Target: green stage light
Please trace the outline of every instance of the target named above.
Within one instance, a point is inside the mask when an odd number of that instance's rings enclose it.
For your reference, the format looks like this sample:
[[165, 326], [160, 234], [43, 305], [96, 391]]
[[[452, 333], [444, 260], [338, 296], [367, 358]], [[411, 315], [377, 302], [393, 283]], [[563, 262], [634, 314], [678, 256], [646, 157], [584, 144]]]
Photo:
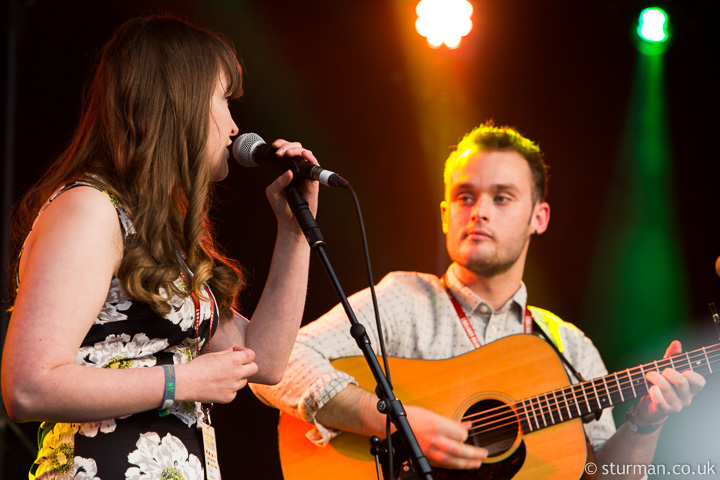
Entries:
[[667, 21], [667, 15], [661, 8], [649, 8], [642, 11], [640, 15], [637, 30], [640, 37], [644, 40], [650, 42], [663, 42], [667, 40], [668, 34], [666, 29]]
[[668, 17], [665, 11], [660, 8], [654, 7], [644, 9], [641, 13], [638, 19], [636, 31], [637, 35], [635, 43], [639, 51], [646, 55], [659, 55], [666, 51], [669, 44], [670, 34]]

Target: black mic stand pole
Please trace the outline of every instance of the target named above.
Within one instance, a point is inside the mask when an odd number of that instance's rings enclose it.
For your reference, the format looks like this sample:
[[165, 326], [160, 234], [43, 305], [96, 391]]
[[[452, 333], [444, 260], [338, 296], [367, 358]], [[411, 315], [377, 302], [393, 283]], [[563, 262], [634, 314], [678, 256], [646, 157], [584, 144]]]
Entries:
[[[427, 480], [432, 480], [432, 470], [428, 460], [424, 455], [410, 426], [404, 409], [400, 401], [395, 397], [391, 387], [379, 364], [363, 325], [359, 323], [336, 276], [324, 249], [325, 242], [318, 225], [309, 209], [307, 202], [294, 185], [295, 178], [291, 184], [284, 189], [288, 203], [300, 226], [312, 250], [318, 254], [335, 290], [352, 325], [350, 331], [363, 354], [377, 383], [376, 393], [379, 397], [378, 410], [387, 415], [396, 427], [410, 453], [410, 457], [417, 477]], [[387, 453], [392, 456], [392, 451]]]

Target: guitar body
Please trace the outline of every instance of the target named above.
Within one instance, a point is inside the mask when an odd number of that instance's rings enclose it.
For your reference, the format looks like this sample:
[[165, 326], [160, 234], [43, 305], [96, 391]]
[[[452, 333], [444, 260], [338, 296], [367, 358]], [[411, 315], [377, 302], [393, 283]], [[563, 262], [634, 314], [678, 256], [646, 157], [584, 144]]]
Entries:
[[[514, 335], [494, 342], [461, 356], [443, 360], [389, 359], [395, 395], [406, 405], [417, 405], [459, 421], [468, 410], [482, 410], [486, 404], [491, 408], [569, 385], [568, 378], [560, 361], [552, 348], [539, 338], [529, 335]], [[505, 437], [492, 446], [490, 458], [479, 470], [469, 471], [445, 470], [437, 471], [436, 478], [461, 479], [577, 479], [582, 476], [587, 454], [582, 421], [577, 418], [523, 435], [515, 425]], [[304, 436], [310, 428], [309, 424], [283, 413], [279, 426], [279, 449], [285, 480], [296, 480], [324, 478], [341, 479], [371, 479], [377, 477], [374, 458], [369, 452], [369, 437], [344, 432], [324, 447], [317, 447]], [[335, 367], [352, 375], [364, 389], [374, 391], [375, 382], [363, 357], [349, 357], [332, 361]]]

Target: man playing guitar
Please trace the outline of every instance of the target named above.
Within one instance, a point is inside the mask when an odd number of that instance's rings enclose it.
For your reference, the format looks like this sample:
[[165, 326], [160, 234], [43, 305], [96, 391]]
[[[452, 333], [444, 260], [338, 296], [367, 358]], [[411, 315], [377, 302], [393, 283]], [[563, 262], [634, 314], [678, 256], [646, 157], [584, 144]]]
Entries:
[[[439, 361], [462, 355], [510, 335], [544, 332], [581, 376], [588, 380], [608, 374], [598, 352], [580, 330], [544, 310], [527, 306], [527, 291], [522, 279], [530, 237], [544, 233], [548, 226], [551, 209], [545, 199], [547, 169], [538, 146], [511, 128], [494, 126], [491, 122], [468, 133], [445, 163], [445, 197], [440, 207], [448, 254], [453, 262], [443, 277], [413, 272], [391, 272], [376, 287], [387, 352], [389, 356]], [[359, 354], [343, 310], [338, 306], [300, 331], [284, 378], [277, 386], [251, 386], [260, 399], [308, 423], [308, 437], [320, 446], [329, 443], [340, 431], [385, 437], [385, 416], [376, 411], [377, 396], [359, 387], [353, 377], [333, 367], [331, 360]], [[692, 398], [705, 384], [703, 376], [691, 370], [680, 373], [674, 367], [645, 374], [649, 389], [625, 423], [617, 431], [609, 409], [582, 427], [595, 452], [597, 465], [651, 463], [665, 418], [690, 404]], [[411, 405], [401, 395], [411, 425], [424, 453], [435, 466], [453, 469], [477, 470], [488, 457], [488, 449], [466, 442], [471, 422], [448, 418], [422, 406]], [[368, 289], [349, 297], [358, 320], [366, 327], [372, 343], [378, 345], [373, 308]], [[681, 353], [681, 344], [674, 340], [666, 351], [666, 357]], [[474, 365], [475, 369], [490, 369], [496, 365]], [[483, 385], [485, 390], [498, 389], [492, 385]], [[512, 354], [521, 357], [528, 352], [518, 351]], [[583, 379], [571, 378], [572, 384]]]

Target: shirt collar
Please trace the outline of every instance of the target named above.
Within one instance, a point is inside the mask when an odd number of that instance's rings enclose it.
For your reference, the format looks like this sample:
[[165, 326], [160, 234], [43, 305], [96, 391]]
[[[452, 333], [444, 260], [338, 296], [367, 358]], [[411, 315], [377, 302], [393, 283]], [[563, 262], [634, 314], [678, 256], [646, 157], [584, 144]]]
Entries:
[[[454, 273], [452, 266], [446, 271], [445, 280], [447, 285], [469, 315], [473, 313], [483, 304], [487, 306], [492, 312], [492, 307], [480, 297], [469, 287], [460, 281]], [[527, 304], [527, 290], [524, 282], [521, 282], [519, 287], [515, 294], [498, 310], [493, 313], [500, 314], [514, 310], [519, 313], [515, 316], [520, 322]]]

